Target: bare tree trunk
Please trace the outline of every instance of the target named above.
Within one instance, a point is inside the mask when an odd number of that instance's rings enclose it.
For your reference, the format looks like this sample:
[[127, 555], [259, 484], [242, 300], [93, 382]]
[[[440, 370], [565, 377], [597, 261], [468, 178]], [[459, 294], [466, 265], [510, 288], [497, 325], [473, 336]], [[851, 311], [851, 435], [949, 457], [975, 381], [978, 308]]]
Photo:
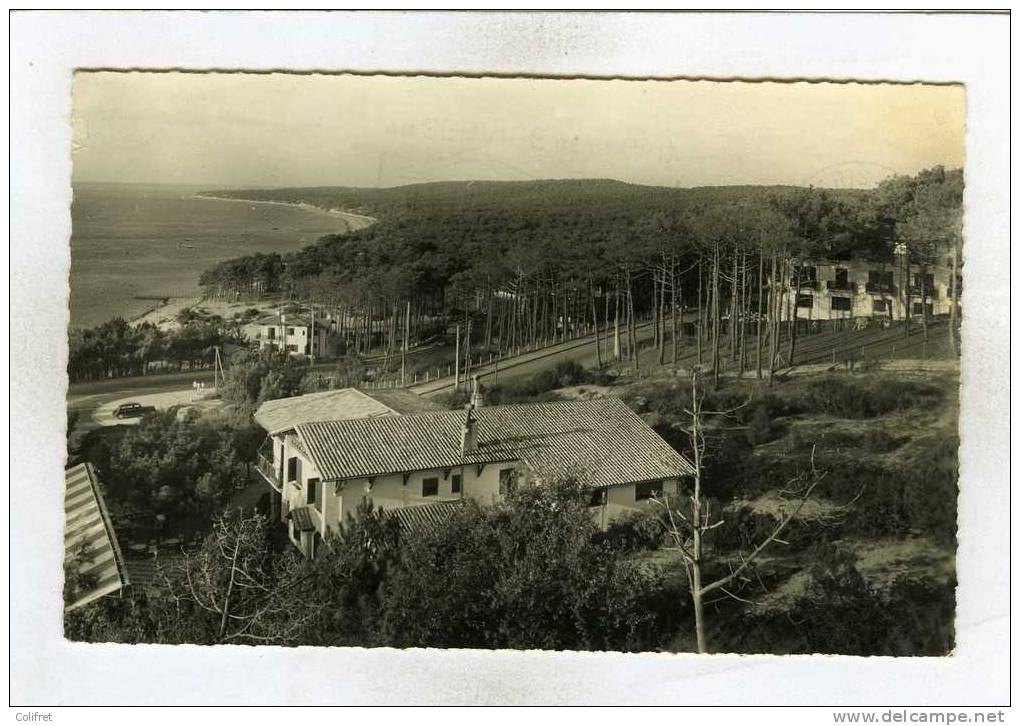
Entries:
[[904, 315], [904, 337], [909, 337], [910, 333], [911, 314], [910, 273], [909, 252], [904, 254], [904, 285], [903, 283], [905, 306]]
[[778, 319], [780, 315], [779, 308], [780, 293], [779, 269], [777, 255], [773, 252], [772, 259], [772, 272], [769, 285], [769, 304], [768, 308], [769, 324], [769, 356], [768, 377], [769, 385], [772, 385], [774, 379], [778, 347], [777, 340]]
[[718, 243], [716, 243], [713, 254], [712, 289], [712, 328], [713, 332], [712, 347], [713, 387], [718, 389], [721, 363], [720, 352], [720, 330], [721, 326], [720, 307], [720, 256]]
[[679, 331], [678, 324], [678, 314], [677, 307], [678, 303], [676, 265], [676, 261], [674, 257], [671, 261], [670, 276], [671, 300], [671, 330], [672, 336], [671, 340], [672, 352], [671, 362], [674, 366], [677, 362], [679, 341], [678, 340]]
[[635, 325], [635, 319], [636, 315], [635, 311], [633, 295], [633, 287], [629, 269], [627, 275], [628, 315], [628, 328], [629, 346], [630, 352], [633, 358], [635, 370], [639, 370], [640, 366], [639, 355], [639, 350]]
[[660, 296], [657, 317], [658, 315], [660, 332], [658, 364], [662, 366], [664, 362], [665, 350], [665, 310], [666, 296], [665, 292], [666, 288], [665, 264], [662, 269], [662, 275], [660, 283]]
[[699, 258], [698, 267], [698, 310], [697, 312], [698, 318], [696, 334], [697, 350], [697, 358], [699, 366], [703, 364], [703, 348], [702, 339], [703, 331], [702, 322], [705, 309], [703, 298], [702, 268], [701, 261]]
[[619, 361], [622, 355], [621, 344], [620, 317], [620, 295], [618, 278], [614, 294], [615, 306], [614, 333], [614, 359]]
[[590, 269], [589, 272], [589, 292], [594, 330], [594, 338], [597, 361], [597, 365], [600, 370], [603, 366], [603, 361], [601, 351], [600, 336], [596, 310], [596, 303]]
[[958, 276], [959, 258], [960, 254], [958, 245], [954, 240], [951, 270], [950, 292], [951, 290], [950, 329], [950, 339], [953, 349], [958, 356], [961, 351], [958, 326], [959, 322], [959, 293]]
[[757, 327], [756, 344], [756, 373], [758, 381], [762, 379], [763, 328], [763, 318], [764, 312], [763, 307], [765, 286], [764, 281], [764, 247], [761, 248], [759, 256], [758, 281]]
[[928, 342], [928, 325], [927, 302], [927, 297], [928, 293], [926, 280], [927, 274], [927, 264], [923, 264], [921, 267], [920, 279], [921, 305], [922, 318], [923, 336], [924, 341]]
[[736, 245], [734, 245], [733, 256], [733, 269], [731, 287], [729, 322], [729, 328], [728, 332], [731, 362], [735, 362], [738, 350], [737, 341], [739, 292], [738, 283], [739, 278], [738, 257], [738, 250]]
[[739, 352], [739, 375], [743, 377], [747, 362], [746, 339], [746, 326], [748, 307], [747, 255], [746, 250], [742, 252], [741, 265], [741, 282], [740, 329]]
[[801, 273], [800, 265], [798, 264], [795, 271], [793, 287], [791, 294], [792, 300], [792, 309], [790, 321], [791, 329], [788, 351], [788, 364], [792, 366], [795, 351], [797, 328], [798, 302], [800, 277]]

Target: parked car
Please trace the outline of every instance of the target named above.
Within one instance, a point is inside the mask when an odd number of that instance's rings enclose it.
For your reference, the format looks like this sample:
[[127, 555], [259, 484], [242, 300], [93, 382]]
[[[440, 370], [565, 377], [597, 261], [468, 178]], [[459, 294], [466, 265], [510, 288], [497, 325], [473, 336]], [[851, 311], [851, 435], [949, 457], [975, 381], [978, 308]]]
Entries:
[[130, 402], [119, 405], [115, 411], [114, 416], [119, 419], [140, 417], [147, 413], [155, 412], [155, 406], [146, 406], [136, 402]]

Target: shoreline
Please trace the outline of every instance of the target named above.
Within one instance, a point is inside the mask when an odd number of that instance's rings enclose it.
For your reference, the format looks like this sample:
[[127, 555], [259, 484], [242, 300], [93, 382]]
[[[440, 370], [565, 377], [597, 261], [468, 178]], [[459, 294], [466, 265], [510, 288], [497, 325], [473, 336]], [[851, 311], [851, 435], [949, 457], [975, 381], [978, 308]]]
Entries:
[[192, 197], [200, 199], [253, 204], [264, 204], [298, 208], [307, 211], [326, 215], [342, 217], [350, 223], [355, 222], [348, 231], [355, 231], [371, 225], [377, 223], [378, 219], [369, 216], [337, 209], [328, 209], [305, 202], [287, 202], [275, 200], [258, 200], [235, 197], [226, 197], [197, 193]]
[[[146, 323], [150, 323], [163, 329], [176, 327], [176, 318], [182, 311], [200, 306], [207, 299], [201, 293], [195, 294], [181, 297], [153, 298], [149, 300], [153, 305], [130, 317], [124, 316], [128, 324], [134, 327]], [[285, 202], [273, 200], [256, 200], [214, 196], [195, 192], [191, 197], [201, 199], [252, 204], [266, 204], [298, 208], [307, 212], [343, 219], [346, 227], [341, 233], [348, 233], [362, 229], [378, 222], [376, 218], [336, 209], [327, 209], [306, 203]], [[82, 327], [69, 324], [68, 328]]]

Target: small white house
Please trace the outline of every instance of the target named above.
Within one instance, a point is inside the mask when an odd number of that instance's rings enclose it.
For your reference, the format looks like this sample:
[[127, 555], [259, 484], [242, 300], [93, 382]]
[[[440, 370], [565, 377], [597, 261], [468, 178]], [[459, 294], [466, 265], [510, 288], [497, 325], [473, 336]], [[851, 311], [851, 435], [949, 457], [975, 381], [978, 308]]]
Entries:
[[575, 474], [590, 488], [592, 514], [603, 527], [619, 514], [647, 507], [656, 495], [679, 492], [679, 479], [694, 473], [691, 465], [618, 398], [474, 408], [465, 410], [380, 414], [336, 420], [299, 422], [272, 435], [272, 453], [260, 468], [280, 502], [279, 517], [286, 523], [292, 542], [311, 558], [333, 530], [366, 499], [389, 511], [469, 500], [485, 505], [497, 502], [514, 488]]
[[267, 316], [245, 326], [245, 332], [250, 339], [257, 343], [261, 350], [269, 349], [284, 350], [294, 355], [305, 355], [326, 358], [335, 356], [336, 352], [335, 336], [332, 332], [331, 323], [327, 320], [314, 319], [310, 314], [281, 314]]

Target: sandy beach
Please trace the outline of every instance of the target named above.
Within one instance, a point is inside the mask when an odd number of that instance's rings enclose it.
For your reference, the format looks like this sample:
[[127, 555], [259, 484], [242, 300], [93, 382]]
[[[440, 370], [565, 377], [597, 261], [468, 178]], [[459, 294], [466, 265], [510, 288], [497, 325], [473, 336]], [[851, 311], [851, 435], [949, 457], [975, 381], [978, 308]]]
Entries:
[[195, 194], [194, 198], [231, 202], [238, 202], [250, 204], [273, 205], [300, 209], [314, 213], [331, 215], [341, 217], [348, 223], [349, 231], [355, 231], [376, 223], [377, 219], [366, 215], [362, 215], [338, 209], [328, 209], [305, 203], [297, 203], [272, 200], [256, 200], [240, 198], [224, 197], [206, 194]]

